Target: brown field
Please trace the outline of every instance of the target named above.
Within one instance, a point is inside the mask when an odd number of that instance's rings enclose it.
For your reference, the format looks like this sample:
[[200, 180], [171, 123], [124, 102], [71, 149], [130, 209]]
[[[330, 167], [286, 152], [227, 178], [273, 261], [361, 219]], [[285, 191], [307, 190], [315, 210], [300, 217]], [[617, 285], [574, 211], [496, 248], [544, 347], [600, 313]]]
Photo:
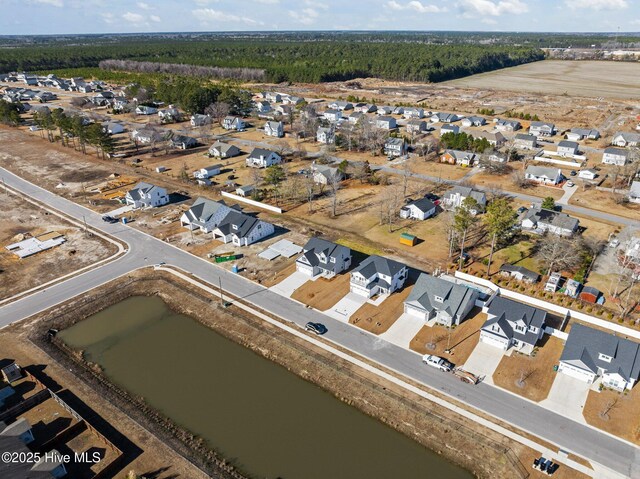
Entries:
[[402, 290], [393, 294], [378, 306], [368, 303], [366, 303], [362, 306], [350, 317], [349, 322], [374, 334], [381, 334], [387, 331], [403, 313], [404, 309], [404, 302], [411, 292], [412, 286], [405, 286]]
[[[583, 412], [584, 417], [588, 423], [596, 427], [640, 445], [640, 389], [634, 388], [630, 392], [622, 394], [611, 390], [604, 390], [600, 392], [590, 390]], [[602, 417], [606, 409], [610, 409], [606, 416]]]
[[633, 62], [628, 63], [607, 61], [569, 61], [547, 60], [481, 74], [461, 79], [445, 82], [444, 85], [456, 87], [488, 89], [560, 95], [630, 99], [640, 99], [640, 92], [637, 87], [637, 78], [638, 64]]
[[[557, 364], [563, 349], [563, 342], [558, 338], [546, 336], [544, 340], [539, 346], [534, 355], [529, 356], [513, 352], [511, 356], [504, 356], [493, 376], [494, 383], [498, 386], [537, 402], [547, 397], [555, 377], [553, 366]], [[517, 384], [523, 374], [528, 376], [521, 387]]]
[[312, 281], [308, 281], [300, 287], [292, 294], [291, 298], [318, 310], [324, 311], [332, 307], [349, 292], [349, 286], [350, 274], [341, 274], [329, 280], [322, 278]]
[[[479, 329], [483, 325], [487, 318], [486, 314], [481, 312], [480, 308], [475, 308], [467, 320], [451, 331], [450, 342], [448, 339], [449, 330], [445, 327], [436, 325], [432, 327], [424, 326], [412, 340], [409, 348], [422, 354], [435, 354], [446, 358], [458, 365], [464, 364], [478, 343], [479, 335]], [[435, 348], [431, 349], [426, 346], [431, 342], [435, 342]], [[450, 347], [452, 353], [447, 355], [444, 351]]]

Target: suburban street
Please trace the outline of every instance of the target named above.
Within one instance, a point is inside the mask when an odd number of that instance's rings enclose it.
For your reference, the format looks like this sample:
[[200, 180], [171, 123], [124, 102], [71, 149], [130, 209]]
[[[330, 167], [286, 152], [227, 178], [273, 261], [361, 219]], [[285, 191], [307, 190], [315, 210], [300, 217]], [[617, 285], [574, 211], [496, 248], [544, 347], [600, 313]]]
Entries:
[[[562, 450], [574, 453], [630, 477], [640, 477], [640, 449], [624, 441], [555, 413], [536, 404], [486, 384], [473, 387], [447, 375], [425, 367], [416, 353], [406, 350], [348, 324], [334, 319], [266, 289], [259, 285], [135, 229], [121, 224], [106, 224], [99, 214], [36, 186], [0, 167], [0, 177], [10, 187], [76, 219], [86, 218], [88, 225], [129, 244], [129, 253], [112, 262], [8, 304], [0, 309], [0, 327], [6, 326], [72, 298], [138, 268], [164, 262], [188, 272], [216, 287], [220, 278], [223, 290], [250, 303], [258, 308], [301, 326], [308, 321], [322, 322], [328, 327], [327, 339], [354, 352], [475, 408], [558, 446]], [[565, 206], [566, 210], [632, 226], [640, 226], [640, 221], [633, 220], [574, 206]], [[537, 197], [508, 193], [523, 199], [539, 201]], [[400, 174], [399, 170], [382, 166], [383, 171]]]

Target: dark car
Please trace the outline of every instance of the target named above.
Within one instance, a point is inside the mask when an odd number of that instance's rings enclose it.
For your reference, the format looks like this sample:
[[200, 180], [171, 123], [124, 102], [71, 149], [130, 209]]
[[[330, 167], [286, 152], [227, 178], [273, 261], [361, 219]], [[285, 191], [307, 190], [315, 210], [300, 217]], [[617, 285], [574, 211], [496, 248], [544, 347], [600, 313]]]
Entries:
[[527, 212], [527, 208], [523, 206], [519, 208], [518, 207], [517, 214], [521, 214], [525, 212], [526, 210]]
[[102, 218], [103, 221], [113, 224], [113, 223], [117, 223], [118, 221], [117, 219], [112, 217], [108, 215], [104, 215]]
[[320, 323], [308, 322], [305, 326], [305, 330], [312, 332], [318, 335], [322, 335], [326, 333], [328, 329], [324, 325]]
[[570, 176], [576, 176], [577, 174], [578, 173], [574, 170], [573, 169], [570, 173]]

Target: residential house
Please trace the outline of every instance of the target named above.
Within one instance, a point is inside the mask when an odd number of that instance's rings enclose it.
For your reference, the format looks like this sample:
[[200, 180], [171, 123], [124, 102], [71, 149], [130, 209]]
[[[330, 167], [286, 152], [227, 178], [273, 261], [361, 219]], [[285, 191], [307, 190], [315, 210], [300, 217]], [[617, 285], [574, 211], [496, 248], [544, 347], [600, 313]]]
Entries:
[[545, 137], [552, 136], [556, 133], [556, 128], [553, 123], [537, 121], [534, 121], [530, 123], [529, 133], [538, 137]]
[[125, 196], [126, 204], [131, 205], [135, 208], [142, 208], [157, 207], [165, 205], [169, 203], [169, 196], [166, 189], [161, 187], [144, 182], [140, 182], [131, 190], [127, 192]]
[[108, 106], [112, 104], [115, 100], [115, 96], [113, 92], [109, 91], [105, 91], [103, 92], [99, 92], [94, 95], [89, 99], [92, 104], [98, 106]]
[[389, 137], [386, 141], [384, 147], [384, 153], [389, 157], [398, 157], [407, 154], [408, 146], [404, 138]]
[[351, 250], [347, 247], [316, 237], [312, 237], [304, 247], [301, 255], [296, 261], [296, 270], [312, 277], [320, 275], [329, 278], [348, 270], [351, 264], [352, 257]]
[[264, 127], [264, 131], [267, 136], [277, 137], [279, 138], [284, 136], [284, 126], [282, 122], [276, 121], [267, 121]]
[[0, 438], [6, 438], [8, 437], [17, 438], [22, 444], [27, 445], [33, 442], [35, 439], [31, 426], [26, 418], [22, 417], [9, 424], [5, 423], [4, 421], [0, 421]]
[[243, 131], [245, 128], [245, 123], [243, 119], [239, 117], [232, 116], [228, 116], [223, 119], [222, 125], [224, 129], [229, 130]]
[[319, 143], [328, 144], [335, 144], [335, 129], [332, 127], [324, 128], [326, 127], [318, 127], [316, 135], [316, 139]]
[[508, 157], [507, 153], [498, 151], [493, 151], [488, 155], [487, 159], [491, 162], [501, 163], [505, 163], [508, 161]]
[[169, 143], [172, 148], [180, 149], [184, 150], [196, 147], [198, 144], [198, 140], [195, 138], [183, 135], [174, 135], [171, 139]]
[[125, 131], [124, 127], [121, 123], [117, 122], [110, 121], [106, 121], [102, 123], [102, 127], [103, 131], [111, 135], [122, 133]]
[[288, 117], [293, 111], [293, 110], [292, 106], [288, 105], [280, 104], [282, 105], [278, 105], [275, 109], [275, 112], [281, 116]]
[[557, 148], [557, 155], [565, 157], [571, 157], [576, 156], [579, 152], [579, 146], [577, 142], [564, 140], [558, 143]]
[[529, 165], [525, 171], [525, 179], [542, 184], [553, 185], [559, 184], [563, 179], [562, 170], [557, 168]]
[[519, 130], [523, 127], [519, 121], [515, 120], [496, 119], [494, 121], [496, 130], [501, 131], [506, 131], [510, 132]]
[[469, 187], [460, 186], [456, 186], [445, 193], [441, 200], [441, 206], [446, 209], [453, 210], [460, 207], [463, 203], [465, 199], [471, 197], [479, 204], [479, 211], [472, 210], [472, 213], [476, 214], [485, 210], [487, 202], [486, 196], [484, 192], [473, 189]]
[[522, 218], [521, 223], [523, 229], [540, 233], [548, 232], [560, 236], [564, 236], [568, 237], [573, 235], [578, 229], [579, 225], [579, 220], [570, 216], [565, 213], [536, 207], [532, 208], [525, 212]]
[[443, 112], [439, 112], [433, 114], [430, 119], [432, 123], [452, 123], [458, 121], [460, 118], [455, 114]]
[[327, 106], [331, 109], [340, 111], [351, 110], [354, 108], [352, 103], [344, 101], [334, 101]]
[[470, 116], [462, 119], [461, 124], [465, 127], [478, 127], [482, 126], [486, 124], [486, 120], [484, 117], [476, 116]]
[[624, 166], [628, 161], [630, 153], [629, 150], [619, 148], [609, 147], [604, 150], [602, 159], [602, 163], [620, 166]]
[[612, 145], [622, 147], [637, 147], [640, 143], [640, 133], [617, 132], [613, 137], [612, 141]]
[[538, 145], [537, 141], [537, 137], [535, 135], [525, 134], [516, 134], [514, 141], [514, 146], [519, 149], [530, 150], [537, 149]]
[[358, 110], [362, 112], [363, 113], [373, 113], [378, 111], [378, 107], [376, 105], [372, 104], [366, 104], [359, 107]]
[[241, 186], [237, 187], [235, 191], [236, 195], [243, 197], [246, 197], [251, 196], [256, 189], [255, 186], [251, 185], [244, 185], [246, 186]]
[[419, 220], [425, 220], [435, 215], [436, 213], [437, 205], [427, 198], [423, 198], [421, 199], [409, 202], [402, 207], [399, 214], [401, 218], [405, 219], [409, 218]]
[[633, 387], [640, 374], [640, 344], [617, 335], [583, 325], [575, 322], [572, 326], [559, 361], [558, 371], [572, 377], [592, 384], [597, 378], [601, 378], [603, 386], [620, 391], [629, 390]]
[[210, 115], [197, 114], [190, 116], [190, 122], [191, 126], [195, 127], [199, 127], [211, 124], [213, 123], [213, 120]]
[[511, 277], [517, 279], [518, 281], [522, 281], [530, 283], [534, 283], [538, 282], [540, 278], [540, 274], [523, 267], [506, 263], [501, 265], [500, 270], [500, 275]]
[[2, 378], [5, 382], [10, 384], [22, 378], [22, 370], [16, 362], [12, 362], [12, 363], [2, 368], [1, 372], [2, 374]]
[[282, 160], [281, 156], [274, 152], [266, 149], [260, 148], [255, 148], [249, 155], [246, 159], [247, 166], [249, 166], [261, 168], [265, 168], [273, 165], [280, 164]]
[[261, 101], [256, 103], [256, 109], [258, 113], [266, 114], [272, 110], [271, 104], [269, 102], [265, 101]]
[[491, 301], [486, 311], [488, 318], [481, 328], [480, 333], [480, 341], [487, 344], [500, 348], [506, 351], [512, 347], [523, 354], [531, 354], [538, 342], [543, 336], [547, 313], [543, 310], [496, 295]]
[[[351, 113], [348, 118], [348, 122], [352, 124], [355, 124], [359, 122], [362, 118], [366, 118], [366, 115], [360, 112], [355, 112]], [[329, 119], [324, 117], [330, 121], [334, 121]], [[340, 117], [341, 119], [341, 114]]]
[[418, 119], [413, 119], [408, 121], [406, 125], [406, 129], [409, 134], [419, 134], [423, 133], [427, 131], [427, 125], [426, 121]]
[[266, 100], [273, 103], [277, 103], [282, 101], [282, 95], [278, 93], [274, 92], [266, 92], [264, 95], [265, 100]]
[[338, 110], [330, 109], [329, 110], [325, 110], [323, 114], [324, 119], [330, 122], [335, 123], [341, 120], [342, 118], [342, 112]]
[[633, 181], [628, 196], [629, 201], [635, 203], [640, 203], [640, 181]]
[[194, 230], [198, 229], [204, 233], [211, 233], [221, 222], [232, 209], [225, 204], [224, 201], [215, 201], [205, 198], [199, 197], [193, 204], [180, 218], [182, 226], [190, 230]]
[[330, 185], [334, 180], [341, 181], [344, 177], [343, 173], [337, 168], [326, 165], [316, 164], [314, 163], [312, 166], [312, 172], [313, 178], [315, 183], [325, 185]]
[[474, 137], [480, 139], [486, 139], [492, 147], [498, 148], [502, 147], [507, 141], [504, 135], [500, 132], [493, 132], [481, 131], [473, 134]]
[[301, 104], [304, 100], [304, 99], [300, 97], [287, 95], [282, 97], [282, 101], [284, 104], [295, 105]]
[[589, 139], [596, 140], [600, 137], [599, 131], [594, 129], [576, 128], [572, 128], [566, 135], [567, 140], [574, 141], [580, 141], [585, 139]]
[[145, 105], [140, 105], [136, 107], [135, 112], [138, 115], [146, 115], [144, 116], [152, 115], [156, 114], [158, 112], [157, 108], [151, 106]]
[[422, 272], [404, 303], [404, 312], [417, 317], [427, 322], [431, 320], [448, 327], [461, 324], [467, 318], [479, 296], [478, 290], [441, 278], [430, 275]]
[[412, 107], [404, 107], [401, 113], [398, 112], [398, 107], [394, 112], [394, 114], [401, 114], [407, 119], [419, 119], [424, 118], [424, 111], [422, 108]]
[[379, 116], [379, 117], [375, 119], [375, 126], [378, 128], [386, 130], [391, 130], [396, 128], [397, 126], [396, 119], [392, 117], [386, 116]]
[[214, 228], [212, 232], [215, 239], [221, 239], [225, 244], [231, 243], [237, 246], [247, 246], [256, 242], [274, 233], [275, 229], [273, 225], [269, 223], [243, 213], [231, 209], [220, 222], [218, 226]]
[[209, 156], [223, 158], [231, 158], [240, 155], [240, 149], [234, 145], [221, 142], [216, 142], [208, 149]]
[[594, 287], [588, 286], [584, 286], [579, 294], [579, 299], [585, 302], [594, 304], [598, 303], [602, 296], [602, 292]]
[[396, 106], [398, 107], [395, 107], [392, 113], [396, 115], [404, 115], [405, 113], [405, 107], [400, 106]]
[[379, 115], [389, 115], [393, 114], [394, 108], [390, 106], [382, 106], [377, 108], [376, 113]]
[[460, 133], [460, 128], [458, 125], [450, 124], [445, 124], [441, 127], [440, 132], [441, 136], [447, 133], [452, 133], [456, 134]]
[[456, 150], [445, 150], [440, 160], [443, 163], [455, 164], [467, 166], [472, 166], [478, 159], [478, 157], [475, 153]]
[[158, 111], [158, 116], [163, 123], [168, 123], [181, 121], [181, 114], [177, 109], [171, 105], [167, 108]]
[[219, 164], [215, 164], [210, 166], [201, 168], [193, 173], [194, 178], [199, 179], [203, 179], [205, 180], [210, 178], [221, 174], [221, 170], [223, 165]]
[[590, 180], [594, 180], [598, 175], [597, 171], [594, 169], [583, 169], [585, 170], [580, 170], [578, 173], [578, 177], [582, 179]]
[[149, 128], [143, 127], [144, 128], [133, 130], [131, 133], [132, 138], [136, 143], [143, 144], [151, 144], [151, 143], [163, 141], [166, 137], [168, 133], [166, 131], [158, 130], [153, 128]]
[[390, 294], [403, 287], [408, 275], [408, 269], [406, 265], [390, 259], [379, 256], [373, 255], [364, 260], [359, 266], [352, 271], [350, 281], [350, 291], [356, 294], [369, 298], [378, 294]]

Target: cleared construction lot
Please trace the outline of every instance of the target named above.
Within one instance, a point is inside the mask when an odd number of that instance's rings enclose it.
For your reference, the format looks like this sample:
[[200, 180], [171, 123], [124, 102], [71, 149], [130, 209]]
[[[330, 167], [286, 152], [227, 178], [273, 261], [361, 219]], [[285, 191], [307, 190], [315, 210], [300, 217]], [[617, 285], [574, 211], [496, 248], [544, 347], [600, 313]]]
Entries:
[[611, 98], [628, 99], [640, 99], [640, 91], [637, 87], [638, 64], [633, 62], [593, 61], [574, 61], [546, 60], [543, 61], [471, 76], [466, 78], [445, 82], [444, 85], [458, 87], [500, 90], [561, 95]]

